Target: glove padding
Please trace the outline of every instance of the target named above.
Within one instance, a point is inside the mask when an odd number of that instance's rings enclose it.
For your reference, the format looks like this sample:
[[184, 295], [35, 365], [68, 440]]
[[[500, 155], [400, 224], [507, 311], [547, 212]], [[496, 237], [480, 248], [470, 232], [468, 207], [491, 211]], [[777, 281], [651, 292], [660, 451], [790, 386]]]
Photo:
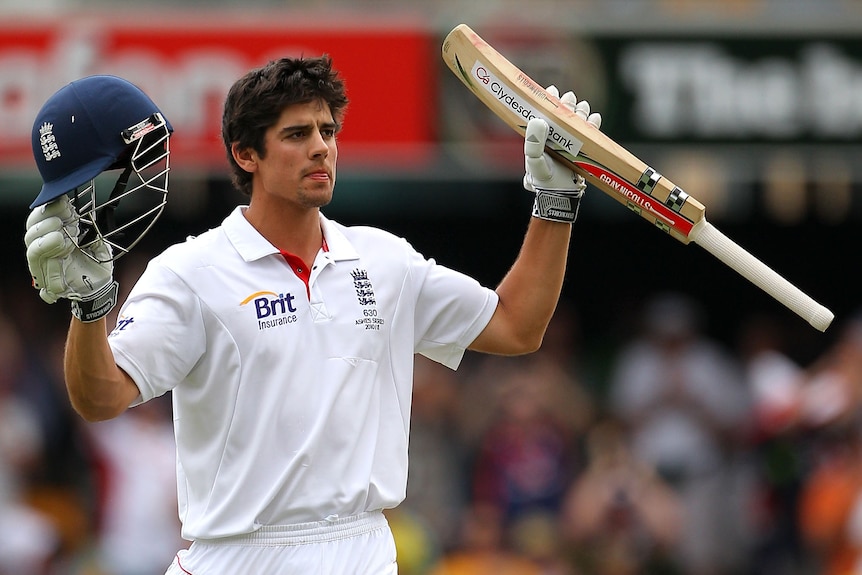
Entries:
[[[543, 118], [532, 118], [526, 126], [524, 150], [525, 158], [525, 173], [523, 184], [525, 189], [536, 194], [532, 216], [543, 219], [567, 223], [572, 223], [576, 220], [580, 201], [586, 189], [586, 183], [582, 177], [552, 158], [545, 150], [545, 144], [551, 128]], [[590, 124], [599, 129], [601, 124], [601, 116], [597, 113], [591, 113], [588, 101], [577, 102], [574, 92], [568, 91], [560, 98], [561, 102]], [[555, 86], [548, 86], [547, 91], [553, 95], [559, 97], [559, 92]]]
[[40, 297], [49, 304], [61, 298], [69, 299], [72, 303], [72, 314], [81, 321], [92, 322], [110, 313], [117, 301], [118, 283], [112, 279], [113, 266], [110, 247], [99, 239], [86, 247], [86, 253], [76, 246], [79, 233], [78, 217], [67, 196], [63, 195], [56, 200], [33, 209], [28, 218], [24, 242], [27, 248], [27, 259], [33, 282], [33, 287], [39, 290]]

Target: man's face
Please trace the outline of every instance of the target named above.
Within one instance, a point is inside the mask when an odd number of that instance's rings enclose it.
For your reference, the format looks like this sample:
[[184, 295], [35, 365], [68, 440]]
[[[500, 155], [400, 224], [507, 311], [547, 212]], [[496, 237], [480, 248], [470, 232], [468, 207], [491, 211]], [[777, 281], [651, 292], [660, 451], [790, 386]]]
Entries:
[[284, 109], [276, 123], [267, 130], [264, 140], [265, 157], [260, 157], [255, 154], [257, 167], [253, 183], [253, 197], [264, 195], [271, 196], [270, 200], [284, 200], [300, 208], [318, 208], [331, 202], [335, 182], [337, 154], [336, 135], [337, 126], [328, 105], [321, 100], [308, 103], [292, 105]]

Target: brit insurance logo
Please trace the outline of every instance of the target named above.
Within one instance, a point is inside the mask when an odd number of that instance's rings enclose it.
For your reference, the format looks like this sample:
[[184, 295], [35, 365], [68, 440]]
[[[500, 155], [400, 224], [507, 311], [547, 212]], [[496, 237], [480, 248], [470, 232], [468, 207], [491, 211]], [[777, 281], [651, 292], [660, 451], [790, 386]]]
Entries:
[[239, 306], [251, 306], [255, 311], [259, 331], [296, 323], [298, 319], [294, 296], [289, 293], [278, 293], [271, 291], [259, 291], [250, 295], [241, 302]]
[[364, 326], [364, 330], [370, 330], [379, 331], [381, 327], [386, 321], [382, 318], [378, 317], [378, 314], [373, 286], [369, 278], [367, 270], [357, 268], [350, 272], [351, 274], [358, 303], [363, 307], [362, 311], [363, 315], [355, 320], [355, 326]]

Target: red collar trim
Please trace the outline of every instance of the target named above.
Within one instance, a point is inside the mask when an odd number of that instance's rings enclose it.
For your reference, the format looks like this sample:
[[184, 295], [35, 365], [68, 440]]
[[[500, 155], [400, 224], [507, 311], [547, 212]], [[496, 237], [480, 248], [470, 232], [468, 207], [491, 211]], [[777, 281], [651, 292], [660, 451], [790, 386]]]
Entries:
[[[304, 282], [308, 296], [310, 297], [310, 280], [311, 270], [302, 259], [298, 256], [289, 252], [279, 249], [280, 254], [283, 256], [294, 273]], [[328, 245], [324, 236], [322, 242], [321, 249], [325, 252], [329, 251]]]

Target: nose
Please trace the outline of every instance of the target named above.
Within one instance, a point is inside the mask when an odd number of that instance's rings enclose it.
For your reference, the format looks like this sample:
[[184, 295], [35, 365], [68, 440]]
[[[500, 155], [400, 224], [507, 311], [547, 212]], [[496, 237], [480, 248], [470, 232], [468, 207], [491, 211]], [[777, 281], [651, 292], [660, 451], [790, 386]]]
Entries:
[[329, 152], [329, 143], [320, 132], [314, 132], [314, 135], [311, 140], [309, 152], [312, 158], [317, 158], [322, 157], [324, 158], [328, 156]]

